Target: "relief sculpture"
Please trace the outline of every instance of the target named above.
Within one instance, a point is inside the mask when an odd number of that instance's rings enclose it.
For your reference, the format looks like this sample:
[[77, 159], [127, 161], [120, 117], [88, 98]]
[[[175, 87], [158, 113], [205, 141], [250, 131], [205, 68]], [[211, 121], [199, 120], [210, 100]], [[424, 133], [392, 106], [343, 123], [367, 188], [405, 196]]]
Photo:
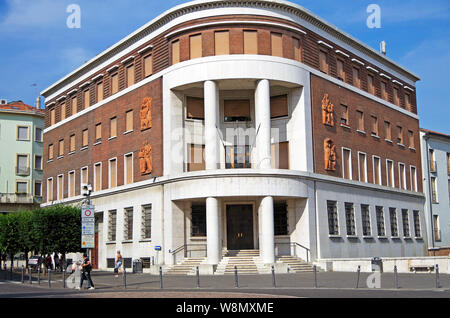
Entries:
[[324, 142], [325, 164], [325, 170], [331, 171], [335, 171], [336, 169], [336, 147], [333, 142], [330, 138], [326, 138]]
[[140, 166], [140, 171], [142, 175], [149, 174], [152, 172], [152, 149], [150, 145], [147, 141], [145, 141], [142, 146], [139, 152]]
[[331, 126], [334, 126], [334, 106], [330, 101], [327, 93], [325, 95], [322, 101], [322, 120], [323, 124]]
[[151, 106], [152, 99], [148, 97], [147, 97], [143, 99], [140, 110], [141, 130], [145, 130], [151, 128], [152, 124], [152, 117], [151, 112], [152, 104]]

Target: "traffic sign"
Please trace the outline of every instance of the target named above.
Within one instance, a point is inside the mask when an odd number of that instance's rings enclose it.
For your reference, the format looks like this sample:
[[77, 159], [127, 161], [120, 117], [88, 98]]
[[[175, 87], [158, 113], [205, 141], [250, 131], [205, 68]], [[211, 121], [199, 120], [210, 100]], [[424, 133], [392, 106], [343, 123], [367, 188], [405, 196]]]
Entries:
[[81, 230], [82, 234], [81, 239], [81, 248], [95, 248], [95, 206], [89, 205], [83, 205], [81, 211]]

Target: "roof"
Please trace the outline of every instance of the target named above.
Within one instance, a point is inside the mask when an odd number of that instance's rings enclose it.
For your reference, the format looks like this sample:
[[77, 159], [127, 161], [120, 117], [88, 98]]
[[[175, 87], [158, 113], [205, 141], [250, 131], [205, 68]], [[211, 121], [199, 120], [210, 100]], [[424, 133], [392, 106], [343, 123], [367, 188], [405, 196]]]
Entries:
[[16, 101], [6, 104], [0, 105], [0, 112], [22, 113], [32, 114], [40, 116], [44, 116], [44, 111], [36, 108], [32, 106], [26, 104], [21, 101]]
[[430, 130], [422, 128], [420, 128], [420, 130], [428, 135], [432, 135], [434, 136], [446, 138], [450, 140], [450, 135], [448, 135], [443, 133], [437, 132]]

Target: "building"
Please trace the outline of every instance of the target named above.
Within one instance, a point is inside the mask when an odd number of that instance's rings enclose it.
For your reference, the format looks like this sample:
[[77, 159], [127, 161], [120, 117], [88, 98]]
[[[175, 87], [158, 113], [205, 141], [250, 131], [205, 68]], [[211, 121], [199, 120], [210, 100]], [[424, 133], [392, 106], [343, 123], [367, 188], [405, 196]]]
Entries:
[[204, 269], [213, 272], [227, 250], [255, 249], [263, 264], [273, 264], [280, 255], [292, 254], [304, 260], [382, 256], [421, 256], [427, 253], [420, 147], [415, 85], [419, 78], [398, 64], [296, 4], [279, 0], [221, 1], [191, 1], [167, 11], [43, 91], [46, 102], [44, 206], [55, 203], [78, 204], [82, 198], [80, 190], [82, 184], [91, 183], [98, 222], [98, 247], [92, 255], [100, 268], [110, 268], [117, 249], [129, 260], [140, 258], [168, 266], [188, 256], [205, 256]]
[[424, 192], [426, 196], [425, 210], [427, 230], [430, 234], [428, 238], [429, 254], [446, 256], [450, 254], [450, 135], [432, 131], [425, 129], [421, 129], [420, 134], [421, 138], [422, 168], [424, 179]]
[[20, 101], [7, 103], [4, 99], [2, 104], [0, 104], [0, 148], [3, 152], [0, 156], [0, 213], [12, 212], [25, 209], [31, 209], [38, 208], [42, 200], [43, 156], [44, 111], [28, 105]]

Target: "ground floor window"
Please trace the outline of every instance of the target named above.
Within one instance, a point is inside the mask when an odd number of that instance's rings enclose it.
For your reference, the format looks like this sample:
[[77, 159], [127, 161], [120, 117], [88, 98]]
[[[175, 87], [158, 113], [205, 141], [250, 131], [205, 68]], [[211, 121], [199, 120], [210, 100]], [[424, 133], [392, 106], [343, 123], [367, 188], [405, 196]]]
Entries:
[[277, 235], [288, 235], [288, 214], [287, 205], [284, 201], [279, 203], [275, 203], [274, 206], [274, 234]]
[[328, 225], [329, 223], [329, 234], [332, 235], [337, 235], [339, 234], [338, 223], [337, 206], [337, 202], [335, 201], [327, 201]]
[[192, 206], [191, 223], [191, 236], [194, 237], [199, 237], [206, 236], [206, 205], [204, 204], [193, 204]]

